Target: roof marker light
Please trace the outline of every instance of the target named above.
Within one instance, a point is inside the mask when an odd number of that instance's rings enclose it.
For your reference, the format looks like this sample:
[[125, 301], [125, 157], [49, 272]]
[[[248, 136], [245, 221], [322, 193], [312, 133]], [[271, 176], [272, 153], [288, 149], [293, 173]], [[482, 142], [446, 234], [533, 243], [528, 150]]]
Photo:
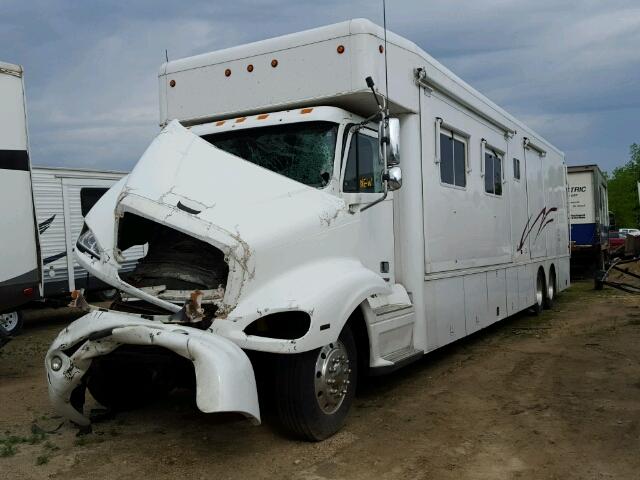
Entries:
[[381, 54], [384, 53], [384, 47], [383, 45], [379, 45], [378, 49]]
[[175, 87], [176, 83], [176, 82], [173, 78], [169, 83], [170, 87], [173, 87], [171, 88]]
[[249, 73], [253, 72], [254, 68], [255, 67], [251, 64], [250, 63], [247, 67], [247, 70]]
[[268, 118], [269, 114], [261, 114], [257, 116], [258, 121], [259, 120], [263, 120], [267, 118]]
[[343, 54], [345, 50], [345, 47], [343, 45], [339, 45], [337, 48], [337, 53], [339, 54]]
[[231, 74], [231, 70], [227, 68], [225, 71], [225, 73], [224, 73], [226, 77], [229, 77]]
[[276, 68], [278, 65], [278, 61], [277, 59], [273, 59], [271, 62], [271, 66], [274, 68]]
[[241, 123], [245, 121], [246, 119], [246, 117], [240, 117], [235, 120], [235, 123]]
[[300, 113], [303, 114], [307, 114], [312, 112], [313, 110], [313, 108], [305, 108], [301, 109]]
[[221, 126], [225, 124], [225, 120], [219, 120], [221, 121], [217, 121], [215, 125], [217, 126]]

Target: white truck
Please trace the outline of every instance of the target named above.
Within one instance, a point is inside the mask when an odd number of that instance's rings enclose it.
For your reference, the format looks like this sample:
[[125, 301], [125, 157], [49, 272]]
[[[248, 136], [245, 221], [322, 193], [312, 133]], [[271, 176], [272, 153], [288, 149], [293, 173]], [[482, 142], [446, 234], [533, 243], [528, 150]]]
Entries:
[[39, 298], [41, 294], [41, 281], [42, 275], [38, 233], [35, 216], [31, 182], [31, 165], [28, 150], [28, 141], [23, 70], [21, 66], [0, 62], [0, 344], [7, 335], [18, 333], [22, 323], [19, 307], [28, 302]]
[[[387, 373], [517, 312], [551, 305], [557, 292], [569, 286], [569, 232], [564, 154], [468, 85], [410, 41], [385, 31], [367, 20], [351, 21], [166, 63], [159, 74], [161, 131], [128, 176], [108, 191], [89, 213], [75, 251], [78, 262], [94, 275], [137, 300], [145, 314], [95, 309], [77, 295], [77, 304], [88, 313], [60, 333], [45, 358], [51, 400], [58, 410], [79, 425], [90, 422], [81, 412], [84, 387], [103, 405], [117, 409], [163, 395], [195, 373], [197, 406], [204, 412], [238, 411], [258, 423], [260, 417], [254, 367], [268, 378], [266, 392], [275, 392], [277, 410], [283, 425], [299, 438], [321, 440], [341, 429], [352, 403], [359, 375]], [[148, 245], [148, 252], [127, 282], [118, 277], [124, 251], [135, 245]]]

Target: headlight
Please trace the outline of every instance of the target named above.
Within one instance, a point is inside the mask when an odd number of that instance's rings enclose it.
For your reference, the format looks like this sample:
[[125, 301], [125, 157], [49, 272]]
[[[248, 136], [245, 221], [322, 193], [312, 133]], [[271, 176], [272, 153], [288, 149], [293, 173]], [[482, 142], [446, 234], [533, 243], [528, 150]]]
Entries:
[[77, 248], [81, 251], [89, 254], [96, 258], [100, 258], [102, 249], [99, 245], [95, 236], [92, 231], [85, 226], [83, 231], [79, 237], [76, 244]]

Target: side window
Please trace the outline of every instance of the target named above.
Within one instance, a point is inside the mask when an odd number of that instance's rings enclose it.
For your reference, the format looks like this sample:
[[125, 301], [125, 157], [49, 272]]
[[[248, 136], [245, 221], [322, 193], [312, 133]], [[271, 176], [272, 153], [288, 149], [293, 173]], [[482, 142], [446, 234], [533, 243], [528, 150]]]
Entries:
[[383, 191], [383, 184], [382, 180], [383, 166], [378, 153], [378, 143], [377, 138], [365, 135], [361, 133], [357, 133], [352, 138], [348, 153], [347, 161], [343, 185], [343, 191], [350, 193], [375, 193]]
[[441, 182], [462, 187], [466, 187], [466, 142], [452, 133], [444, 133], [440, 132], [440, 166]]
[[485, 151], [485, 169], [484, 173], [485, 185], [485, 192], [496, 195], [502, 195], [502, 159], [496, 152], [490, 151]]
[[81, 212], [83, 217], [85, 217], [98, 200], [107, 192], [108, 188], [81, 188], [80, 192], [80, 196]]
[[514, 179], [519, 180], [520, 180], [521, 176], [520, 169], [520, 160], [516, 158], [513, 158], [513, 171]]

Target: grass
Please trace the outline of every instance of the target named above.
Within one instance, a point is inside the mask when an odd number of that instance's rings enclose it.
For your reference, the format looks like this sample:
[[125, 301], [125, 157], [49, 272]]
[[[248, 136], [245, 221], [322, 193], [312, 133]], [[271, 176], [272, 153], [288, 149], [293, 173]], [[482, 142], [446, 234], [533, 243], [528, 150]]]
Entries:
[[36, 460], [35, 464], [38, 466], [46, 464], [49, 462], [49, 456], [47, 455], [41, 455], [37, 457]]
[[18, 450], [17, 445], [24, 444], [34, 445], [42, 443], [46, 437], [46, 433], [33, 433], [28, 436], [10, 435], [6, 435], [2, 438], [0, 438], [0, 457], [9, 457], [15, 455]]

